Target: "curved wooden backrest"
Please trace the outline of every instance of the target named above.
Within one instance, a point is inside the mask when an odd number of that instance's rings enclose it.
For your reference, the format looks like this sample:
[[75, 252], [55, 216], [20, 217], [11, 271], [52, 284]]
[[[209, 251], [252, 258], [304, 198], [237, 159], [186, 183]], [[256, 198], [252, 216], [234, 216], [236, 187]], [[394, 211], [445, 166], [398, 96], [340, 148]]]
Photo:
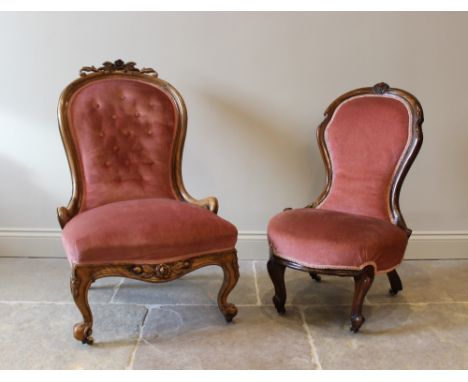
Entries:
[[124, 63], [121, 59], [112, 63], [107, 61], [101, 68], [85, 67], [80, 70], [81, 77], [66, 87], [60, 97], [58, 108], [59, 125], [72, 176], [73, 189], [71, 199], [67, 207], [58, 208], [58, 217], [62, 227], [77, 213], [108, 203], [124, 200], [153, 197], [172, 198], [184, 200], [191, 199], [182, 183], [181, 168], [182, 154], [186, 131], [187, 117], [184, 101], [176, 89], [168, 83], [160, 79], [155, 71], [149, 68], [138, 69], [133, 62]]
[[372, 87], [357, 89], [340, 96], [327, 108], [324, 119], [317, 131], [317, 138], [327, 170], [327, 184], [321, 195], [310, 207], [328, 209], [374, 217], [390, 221], [404, 229], [410, 236], [411, 232], [407, 227], [399, 207], [399, 195], [403, 181], [421, 146], [423, 138], [422, 132], [423, 112], [421, 105], [415, 97], [404, 90], [391, 88], [384, 82]]

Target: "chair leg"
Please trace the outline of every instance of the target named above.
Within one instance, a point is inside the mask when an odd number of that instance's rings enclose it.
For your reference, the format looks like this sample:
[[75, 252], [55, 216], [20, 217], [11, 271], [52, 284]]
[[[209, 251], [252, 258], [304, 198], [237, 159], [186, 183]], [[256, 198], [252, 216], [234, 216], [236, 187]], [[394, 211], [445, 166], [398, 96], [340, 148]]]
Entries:
[[317, 282], [320, 282], [321, 280], [321, 276], [319, 275], [315, 272], [309, 272], [310, 277]]
[[224, 275], [223, 283], [219, 291], [217, 300], [219, 309], [224, 316], [227, 322], [232, 322], [233, 318], [236, 316], [238, 311], [235, 305], [227, 302], [227, 298], [229, 294], [233, 289], [237, 283], [239, 276], [239, 271], [237, 257], [236, 253], [234, 253], [225, 262], [220, 265], [222, 267]]
[[374, 268], [371, 266], [365, 266], [362, 270], [358, 276], [354, 276], [355, 284], [355, 289], [352, 306], [351, 319], [351, 326], [350, 330], [355, 333], [358, 332], [365, 320], [362, 314], [362, 310], [363, 304], [365, 297], [373, 282], [374, 276]]
[[275, 291], [275, 294], [272, 299], [276, 309], [279, 314], [285, 314], [286, 291], [284, 279], [285, 270], [285, 266], [276, 262], [274, 259], [270, 259], [267, 264], [268, 273], [273, 283]]
[[70, 282], [70, 287], [76, 305], [80, 311], [83, 317], [83, 321], [74, 325], [73, 332], [75, 338], [85, 344], [92, 345], [94, 340], [91, 335], [92, 333], [93, 319], [90, 307], [88, 301], [88, 291], [90, 286], [93, 281], [89, 269], [73, 266]]
[[389, 293], [392, 295], [396, 295], [399, 291], [403, 290], [403, 288], [401, 280], [396, 270], [395, 269], [387, 273], [387, 276], [390, 283], [391, 289], [390, 287]]

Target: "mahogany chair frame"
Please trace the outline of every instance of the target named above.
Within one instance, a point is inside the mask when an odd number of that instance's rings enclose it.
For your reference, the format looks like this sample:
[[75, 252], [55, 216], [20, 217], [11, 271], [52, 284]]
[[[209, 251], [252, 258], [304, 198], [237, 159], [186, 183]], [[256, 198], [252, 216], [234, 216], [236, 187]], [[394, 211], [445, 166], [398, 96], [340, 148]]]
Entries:
[[[183, 98], [175, 88], [167, 82], [159, 78], [157, 72], [151, 68], [137, 69], [134, 62], [124, 62], [120, 59], [113, 62], [106, 62], [100, 67], [83, 67], [80, 71], [80, 77], [65, 88], [60, 97], [58, 107], [58, 119], [61, 136], [67, 157], [72, 179], [72, 195], [67, 207], [59, 207], [57, 211], [58, 219], [62, 229], [76, 215], [80, 212], [83, 199], [84, 179], [77, 150], [72, 138], [71, 130], [67, 116], [67, 111], [71, 97], [82, 87], [92, 82], [109, 78], [116, 78], [135, 79], [155, 85], [166, 92], [173, 100], [178, 112], [178, 121], [174, 146], [171, 171], [173, 183], [178, 200], [200, 206], [216, 214], [218, 210], [218, 200], [212, 196], [197, 200], [188, 193], [183, 182], [181, 165], [187, 126], [187, 112]], [[218, 294], [217, 301], [220, 310], [228, 323], [237, 315], [237, 309], [235, 305], [227, 302], [227, 297], [238, 281], [239, 273], [237, 250], [232, 250], [219, 253], [210, 253], [198, 255], [191, 258], [179, 261], [147, 264], [126, 262], [121, 263], [84, 265], [76, 264], [72, 266], [70, 282], [71, 292], [75, 302], [83, 317], [83, 321], [75, 325], [73, 331], [75, 338], [85, 344], [93, 344], [92, 335], [93, 317], [88, 301], [88, 289], [95, 280], [105, 277], [125, 277], [153, 283], [160, 283], [169, 281], [179, 278], [188, 273], [205, 266], [216, 265], [222, 268], [224, 275], [223, 282]]]
[[[333, 180], [333, 168], [325, 138], [325, 131], [337, 107], [345, 101], [353, 97], [364, 95], [382, 95], [387, 94], [402, 99], [408, 106], [412, 116], [411, 135], [410, 141], [394, 174], [391, 184], [388, 201], [391, 222], [404, 230], [409, 238], [412, 232], [407, 226], [401, 212], [399, 203], [400, 191], [404, 180], [419, 151], [423, 141], [422, 126], [424, 119], [422, 107], [416, 97], [406, 91], [395, 88], [390, 88], [388, 84], [382, 82], [370, 87], [361, 88], [345, 93], [333, 101], [324, 113], [325, 117], [317, 129], [317, 138], [320, 150], [326, 169], [326, 185], [322, 192], [314, 202], [306, 206], [306, 208], [316, 208], [325, 200], [331, 188]], [[332, 275], [344, 277], [353, 277], [355, 286], [350, 318], [351, 322], [350, 330], [357, 333], [365, 320], [362, 310], [365, 297], [373, 282], [375, 274], [374, 267], [369, 265], [360, 270], [338, 269], [328, 269], [310, 268], [295, 262], [283, 259], [275, 254], [274, 249], [270, 244], [270, 255], [267, 267], [271, 279], [274, 285], [275, 293], [272, 300], [279, 314], [285, 314], [286, 291], [284, 279], [285, 267], [309, 273], [312, 279], [320, 281], [320, 274]], [[389, 293], [394, 296], [403, 289], [401, 280], [396, 270], [396, 268], [386, 274], [390, 284]]]

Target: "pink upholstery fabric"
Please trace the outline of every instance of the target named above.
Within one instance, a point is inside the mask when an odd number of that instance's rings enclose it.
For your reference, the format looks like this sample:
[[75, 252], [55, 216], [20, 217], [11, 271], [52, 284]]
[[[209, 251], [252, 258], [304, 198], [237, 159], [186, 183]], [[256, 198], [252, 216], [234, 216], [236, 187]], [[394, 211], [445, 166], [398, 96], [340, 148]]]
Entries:
[[67, 255], [71, 263], [80, 264], [130, 262], [134, 263], [172, 261], [187, 258], [195, 255], [234, 249], [237, 238], [237, 230], [235, 226], [207, 210], [187, 203], [169, 199], [142, 199], [110, 203], [84, 212], [77, 215], [65, 226], [62, 238]]
[[175, 198], [171, 176], [172, 152], [177, 122], [177, 115], [175, 106], [165, 91], [154, 85], [136, 79], [110, 78], [90, 83], [77, 91], [70, 101], [68, 117], [73, 138], [75, 142], [84, 174], [84, 199], [81, 210], [87, 210], [107, 203], [124, 200], [143, 198]]
[[391, 270], [401, 262], [408, 240], [404, 231], [391, 223], [380, 219], [340, 212], [321, 209], [304, 208], [285, 211], [273, 217], [270, 221], [268, 228], [268, 238], [277, 256], [313, 268], [319, 268], [360, 269], [369, 264], [374, 266], [377, 272], [383, 272]]
[[333, 174], [333, 181], [329, 194], [319, 207], [325, 209], [346, 212], [389, 220], [389, 196], [391, 181], [410, 137], [411, 125], [409, 110], [402, 100], [389, 96], [375, 95], [367, 95], [354, 97], [344, 102], [338, 107], [325, 131], [325, 138], [331, 158]]

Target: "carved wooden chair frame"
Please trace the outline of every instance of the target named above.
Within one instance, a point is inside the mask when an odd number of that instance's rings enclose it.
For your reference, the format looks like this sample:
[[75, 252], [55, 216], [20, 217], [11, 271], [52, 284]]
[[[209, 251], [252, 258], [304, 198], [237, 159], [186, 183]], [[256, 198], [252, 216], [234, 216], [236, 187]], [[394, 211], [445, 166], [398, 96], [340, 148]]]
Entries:
[[[187, 191], [183, 182], [181, 167], [182, 157], [187, 125], [187, 113], [183, 98], [175, 88], [167, 82], [159, 78], [155, 70], [148, 68], [137, 69], [134, 62], [124, 63], [121, 59], [114, 62], [105, 62], [100, 68], [90, 67], [83, 67], [80, 71], [80, 77], [65, 88], [60, 97], [58, 108], [58, 118], [60, 131], [68, 161], [72, 179], [72, 195], [67, 207], [59, 207], [57, 211], [58, 219], [62, 228], [80, 211], [83, 198], [83, 175], [78, 158], [78, 153], [73, 141], [67, 115], [67, 109], [72, 95], [83, 86], [91, 82], [107, 78], [133, 78], [153, 84], [166, 91], [173, 99], [178, 111], [178, 122], [172, 160], [172, 177], [175, 190], [180, 201], [194, 204], [207, 209], [216, 214], [218, 210], [218, 200], [212, 196], [198, 200], [192, 197]], [[231, 322], [238, 312], [235, 305], [227, 302], [227, 297], [237, 283], [239, 276], [237, 254], [236, 249], [219, 253], [213, 253], [198, 255], [185, 260], [155, 264], [130, 263], [86, 265], [73, 265], [70, 282], [71, 292], [75, 302], [83, 317], [83, 322], [77, 323], [74, 327], [73, 333], [75, 338], [83, 343], [89, 344], [93, 343], [92, 333], [93, 317], [88, 301], [88, 289], [95, 280], [105, 277], [124, 277], [154, 283], [160, 283], [173, 280], [202, 267], [216, 265], [222, 268], [224, 275], [223, 282], [218, 294], [217, 301], [220, 310], [227, 322]]]
[[[325, 138], [325, 131], [337, 107], [345, 101], [350, 98], [362, 95], [378, 95], [389, 94], [401, 99], [407, 103], [412, 115], [411, 138], [392, 180], [388, 200], [391, 222], [404, 230], [409, 238], [412, 232], [407, 226], [401, 212], [399, 204], [400, 191], [404, 180], [421, 147], [423, 139], [422, 124], [424, 119], [422, 107], [417, 99], [411, 94], [401, 89], [391, 88], [385, 83], [380, 83], [370, 87], [357, 89], [344, 94], [333, 101], [324, 113], [325, 117], [317, 129], [317, 138], [320, 150], [326, 169], [326, 186], [315, 202], [309, 204], [305, 208], [316, 208], [326, 198], [331, 188], [333, 177], [332, 165]], [[369, 265], [360, 270], [338, 269], [326, 269], [310, 268], [282, 258], [275, 255], [274, 249], [270, 244], [270, 256], [267, 266], [269, 274], [273, 282], [275, 291], [273, 302], [279, 314], [285, 314], [286, 289], [284, 279], [285, 267], [310, 273], [311, 278], [318, 282], [321, 280], [320, 274], [332, 275], [346, 277], [354, 277], [355, 287], [351, 311], [351, 331], [357, 332], [365, 321], [362, 311], [364, 299], [373, 282], [375, 274], [373, 266]], [[390, 285], [389, 293], [394, 296], [403, 289], [401, 279], [395, 269], [387, 273]]]

